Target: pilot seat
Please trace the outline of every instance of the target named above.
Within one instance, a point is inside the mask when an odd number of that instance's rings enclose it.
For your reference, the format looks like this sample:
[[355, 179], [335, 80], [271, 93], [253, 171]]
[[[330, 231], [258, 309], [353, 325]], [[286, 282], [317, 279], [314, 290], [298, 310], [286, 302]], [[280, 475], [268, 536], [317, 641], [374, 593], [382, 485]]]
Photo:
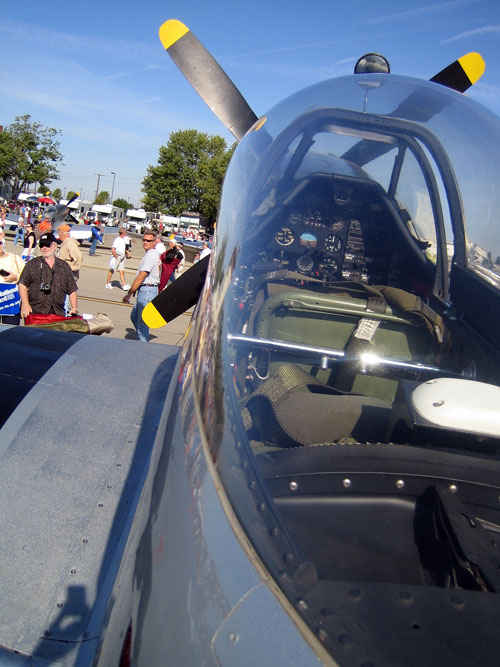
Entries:
[[374, 374], [365, 372], [359, 358], [365, 353], [388, 359], [418, 363], [435, 362], [443, 336], [443, 321], [415, 295], [393, 287], [377, 287], [345, 282], [326, 294], [277, 284], [267, 285], [268, 295], [253, 318], [253, 335], [262, 339], [284, 341], [292, 345], [306, 345], [323, 350], [327, 349], [343, 352], [344, 356], [327, 365], [319, 361], [290, 364], [290, 355], [281, 351], [259, 350], [252, 364], [257, 386], [245, 400], [247, 426], [252, 437], [263, 442], [288, 446], [307, 445], [333, 442], [348, 438], [361, 442], [384, 442], [388, 436], [393, 402], [398, 389], [399, 379], [381, 370]]

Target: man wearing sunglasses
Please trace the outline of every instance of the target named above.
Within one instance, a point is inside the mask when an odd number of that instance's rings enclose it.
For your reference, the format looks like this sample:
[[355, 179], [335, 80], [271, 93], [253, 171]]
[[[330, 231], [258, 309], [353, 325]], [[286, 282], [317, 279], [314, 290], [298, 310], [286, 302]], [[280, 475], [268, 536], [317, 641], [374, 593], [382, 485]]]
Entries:
[[133, 295], [137, 296], [136, 303], [131, 312], [131, 320], [137, 333], [138, 339], [144, 342], [149, 342], [149, 329], [142, 319], [142, 312], [144, 308], [158, 293], [158, 287], [160, 279], [160, 257], [156, 245], [158, 240], [157, 236], [154, 232], [146, 231], [143, 238], [143, 243], [145, 254], [138, 268], [137, 273], [132, 285], [123, 299], [123, 303], [129, 303], [130, 299]]
[[56, 257], [57, 243], [56, 238], [49, 232], [41, 235], [39, 240], [40, 256], [27, 263], [19, 281], [19, 291], [21, 299], [21, 314], [25, 319], [32, 314], [48, 314], [65, 315], [65, 297], [69, 294], [70, 310], [70, 315], [77, 314], [78, 309], [77, 302], [77, 285], [69, 265], [64, 261]]

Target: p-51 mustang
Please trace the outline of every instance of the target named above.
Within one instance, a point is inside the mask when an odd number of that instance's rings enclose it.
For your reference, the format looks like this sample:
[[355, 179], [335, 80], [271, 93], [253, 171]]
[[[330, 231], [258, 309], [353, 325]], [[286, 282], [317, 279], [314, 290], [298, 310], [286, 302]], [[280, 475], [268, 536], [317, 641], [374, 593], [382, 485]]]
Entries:
[[292, 96], [258, 119], [219, 67], [184, 25], [174, 20], [159, 30], [165, 47], [204, 98], [240, 140], [225, 178], [214, 251], [161, 293], [144, 315], [149, 324], [162, 325], [198, 300], [188, 336], [181, 350], [5, 327], [0, 335], [9, 417], [2, 427], [2, 588], [1, 657], [10, 664], [183, 665], [497, 665], [499, 652], [500, 528], [500, 321], [497, 161], [500, 119], [459, 93], [483, 73], [478, 55], [466, 56], [428, 82], [390, 74], [383, 58], [372, 54], [358, 62], [356, 74], [320, 83]]

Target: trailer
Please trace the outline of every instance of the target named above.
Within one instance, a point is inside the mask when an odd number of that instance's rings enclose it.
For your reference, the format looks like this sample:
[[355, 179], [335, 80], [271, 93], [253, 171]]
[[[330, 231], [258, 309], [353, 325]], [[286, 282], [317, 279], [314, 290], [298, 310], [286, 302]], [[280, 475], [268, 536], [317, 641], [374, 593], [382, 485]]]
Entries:
[[133, 231], [140, 234], [143, 230], [147, 223], [147, 212], [143, 209], [129, 209], [126, 211], [127, 221], [127, 226], [129, 231]]

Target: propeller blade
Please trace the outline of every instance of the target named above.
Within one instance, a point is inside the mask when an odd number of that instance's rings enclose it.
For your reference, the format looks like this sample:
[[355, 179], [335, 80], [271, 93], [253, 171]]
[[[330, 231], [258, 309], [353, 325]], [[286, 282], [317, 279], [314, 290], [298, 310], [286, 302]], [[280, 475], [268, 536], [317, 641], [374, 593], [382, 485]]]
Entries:
[[[436, 82], [458, 91], [463, 92], [480, 79], [485, 70], [485, 64], [480, 54], [472, 52], [463, 56], [434, 76], [431, 81]], [[417, 121], [426, 122], [445, 107], [448, 101], [441, 97], [434, 99], [430, 97], [426, 106], [422, 106], [418, 95], [412, 93], [392, 112], [388, 116], [406, 118]], [[389, 151], [391, 146], [368, 140], [361, 140], [342, 155], [342, 159], [350, 161], [362, 166]], [[466, 79], [468, 84], [464, 85]]]
[[471, 52], [466, 54], [448, 66], [431, 78], [431, 81], [444, 85], [457, 91], [463, 93], [480, 79], [484, 73], [485, 69], [485, 63], [481, 55], [476, 52]]
[[210, 256], [209, 254], [195, 264], [155, 297], [143, 310], [142, 319], [149, 328], [160, 328], [186, 311], [197, 303], [205, 282]]
[[51, 219], [53, 231], [56, 231], [59, 226], [64, 223], [67, 214], [69, 210], [68, 208], [69, 204], [79, 197], [79, 193], [75, 193], [67, 202], [66, 204], [57, 204], [54, 211], [50, 211], [50, 208], [48, 209]]
[[192, 32], [181, 22], [173, 18], [163, 23], [159, 30], [159, 37], [165, 49], [178, 67], [200, 96], [215, 114], [239, 141], [251, 126], [256, 122], [257, 117], [233, 82]]

